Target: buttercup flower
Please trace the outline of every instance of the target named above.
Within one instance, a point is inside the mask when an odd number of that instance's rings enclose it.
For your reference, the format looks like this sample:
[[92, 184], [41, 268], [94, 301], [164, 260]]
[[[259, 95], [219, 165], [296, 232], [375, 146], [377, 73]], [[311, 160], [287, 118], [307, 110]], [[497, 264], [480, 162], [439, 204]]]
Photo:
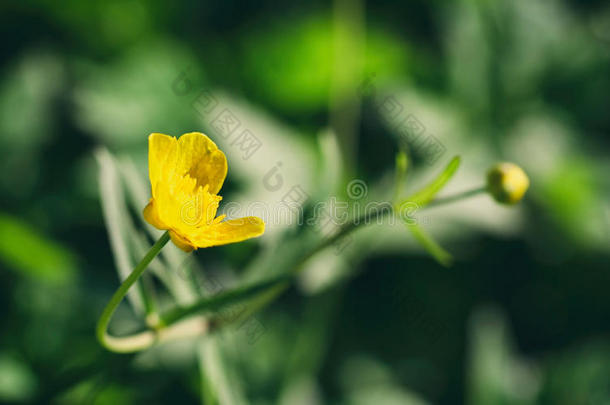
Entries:
[[258, 217], [247, 217], [223, 221], [226, 215], [215, 216], [222, 197], [218, 195], [227, 174], [227, 161], [225, 155], [210, 138], [198, 131], [182, 135], [178, 140], [174, 137], [158, 133], [154, 133], [149, 136], [149, 175], [151, 183], [152, 197], [143, 212], [145, 220], [160, 230], [168, 230], [172, 241], [180, 248], [187, 252], [195, 249], [238, 242], [263, 235], [265, 226], [264, 222]]
[[521, 200], [529, 187], [529, 178], [522, 168], [512, 163], [504, 162], [494, 166], [487, 172], [487, 189], [496, 201], [506, 204], [515, 204]]

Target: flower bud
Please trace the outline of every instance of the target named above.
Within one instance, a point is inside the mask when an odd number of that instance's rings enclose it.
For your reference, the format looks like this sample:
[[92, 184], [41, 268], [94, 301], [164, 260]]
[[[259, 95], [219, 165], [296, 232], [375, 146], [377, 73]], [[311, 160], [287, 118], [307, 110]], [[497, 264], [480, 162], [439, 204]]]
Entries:
[[512, 163], [505, 162], [503, 163], [498, 163], [488, 170], [487, 175], [487, 190], [497, 202], [505, 204], [516, 204], [522, 199], [529, 186], [529, 179], [525, 172], [518, 166]]

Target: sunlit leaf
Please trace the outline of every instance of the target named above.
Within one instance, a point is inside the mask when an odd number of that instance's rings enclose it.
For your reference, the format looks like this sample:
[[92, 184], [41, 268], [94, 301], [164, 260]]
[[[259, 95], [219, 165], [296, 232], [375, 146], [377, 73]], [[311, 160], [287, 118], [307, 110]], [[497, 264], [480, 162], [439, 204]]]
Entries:
[[[278, 109], [286, 111], [310, 112], [326, 107], [331, 89], [333, 70], [341, 67], [333, 66], [333, 59], [336, 36], [336, 21], [323, 14], [319, 14], [271, 24], [253, 32], [246, 42], [244, 60], [247, 77], [260, 95], [270, 102]], [[373, 25], [367, 28], [366, 42], [362, 47], [363, 70], [368, 74], [380, 77], [403, 74], [408, 70], [409, 50], [404, 42]], [[293, 55], [289, 59], [285, 55]]]

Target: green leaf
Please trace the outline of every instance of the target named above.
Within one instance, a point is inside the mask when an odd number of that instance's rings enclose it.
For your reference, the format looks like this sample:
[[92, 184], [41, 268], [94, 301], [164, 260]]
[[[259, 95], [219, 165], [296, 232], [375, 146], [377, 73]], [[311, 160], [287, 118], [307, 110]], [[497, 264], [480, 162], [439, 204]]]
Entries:
[[[317, 139], [320, 153], [319, 162], [317, 166], [317, 181], [319, 189], [314, 192], [320, 195], [320, 199], [325, 198], [329, 195], [333, 195], [338, 189], [344, 174], [342, 157], [340, 148], [336, 133], [333, 130], [329, 129], [319, 133]], [[318, 196], [312, 196], [315, 201]]]
[[[94, 152], [99, 165], [99, 183], [102, 208], [116, 267], [121, 281], [127, 278], [135, 265], [135, 261], [131, 257], [129, 249], [130, 233], [134, 232], [133, 224], [128, 213], [115, 159], [106, 149], [100, 148]], [[145, 301], [140, 283], [138, 287], [131, 290], [127, 296], [136, 313], [143, 313]]]
[[[446, 167], [433, 181], [410, 197], [402, 201], [398, 206], [402, 208], [409, 204], [415, 205], [417, 209], [421, 209], [432, 201], [438, 192], [442, 189], [455, 173], [459, 167], [460, 163], [460, 156], [455, 156]], [[444, 266], [450, 266], [453, 260], [452, 256], [437, 243], [425, 230], [415, 223], [410, 223], [404, 218], [406, 226], [412, 233], [416, 239], [434, 259]]]
[[0, 214], [0, 259], [12, 268], [23, 274], [42, 281], [60, 283], [68, 282], [76, 272], [75, 257], [71, 252], [59, 244], [47, 238], [36, 229], [17, 218], [4, 214]]
[[[524, 358], [516, 349], [509, 322], [501, 311], [493, 307], [483, 307], [475, 310], [469, 318], [468, 343], [468, 363], [466, 386], [466, 403], [474, 405], [499, 404], [510, 404], [531, 405], [540, 403], [540, 390], [543, 380], [546, 385], [551, 379], [549, 375], [545, 375], [544, 370], [533, 366], [533, 362]], [[599, 357], [602, 353], [590, 351], [591, 347], [587, 347], [587, 354], [593, 361], [585, 371], [578, 368], [578, 362], [570, 358], [568, 374], [561, 377], [561, 393], [559, 398], [546, 386], [544, 391], [544, 397], [549, 399], [548, 403], [565, 404], [580, 403], [580, 398], [587, 397], [591, 398], [595, 391], [599, 398], [607, 398], [607, 361], [608, 357]], [[582, 377], [582, 386], [570, 386], [570, 380], [572, 376]], [[553, 372], [560, 369], [558, 360], [554, 359], [551, 363]], [[522, 381], [528, 381], [528, 389], [524, 390]], [[599, 391], [595, 390], [596, 381], [600, 382]]]
[[425, 249], [434, 259], [442, 265], [448, 267], [452, 264], [453, 260], [452, 255], [443, 248], [422, 228], [416, 224], [410, 224], [406, 223], [407, 228], [411, 231], [415, 238]]
[[399, 206], [409, 202], [417, 204], [421, 208], [423, 207], [433, 200], [437, 193], [442, 190], [442, 189], [455, 173], [459, 167], [460, 163], [460, 157], [456, 155], [450, 162], [439, 176], [436, 178], [426, 186], [406, 199], [401, 202]]
[[0, 401], [4, 403], [21, 403], [30, 402], [35, 394], [38, 387], [38, 382], [35, 375], [31, 370], [27, 363], [23, 361], [18, 357], [7, 352], [2, 352], [0, 355]]
[[223, 358], [219, 339], [215, 336], [207, 336], [201, 339], [198, 349], [198, 359], [200, 372], [203, 404], [209, 405], [246, 405], [247, 402], [240, 386], [239, 382], [235, 380], [235, 376], [227, 370], [227, 363]]
[[270, 293], [274, 290], [279, 290], [294, 278], [294, 274], [284, 274], [226, 291], [209, 298], [203, 298], [189, 306], [176, 308], [166, 313], [161, 316], [162, 322], [168, 325], [172, 324], [179, 320], [189, 316], [195, 313], [212, 312], [216, 312], [242, 302]]
[[221, 369], [219, 362], [221, 362], [217, 346], [214, 341], [214, 337], [210, 336], [203, 338], [198, 347], [198, 356], [201, 386], [201, 391], [202, 403], [206, 405], [218, 405], [219, 403], [217, 389], [218, 391], [218, 375], [214, 372]]
[[406, 176], [409, 164], [408, 155], [404, 150], [400, 150], [396, 155], [395, 164], [395, 186], [393, 198], [393, 204], [400, 198], [401, 192], [403, 189]]

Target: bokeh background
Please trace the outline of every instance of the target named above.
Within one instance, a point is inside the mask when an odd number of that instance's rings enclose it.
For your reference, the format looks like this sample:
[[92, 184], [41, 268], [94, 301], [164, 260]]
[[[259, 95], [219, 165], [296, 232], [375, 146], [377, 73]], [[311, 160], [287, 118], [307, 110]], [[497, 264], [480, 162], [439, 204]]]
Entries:
[[[0, 11], [0, 403], [114, 404], [201, 403], [202, 368], [211, 355], [224, 365], [225, 379], [208, 375], [211, 387], [221, 391], [221, 403], [284, 404], [610, 404], [610, 200], [610, 113], [610, 6], [607, 2], [566, 0], [352, 1], [291, 3], [263, 2], [65, 1], [2, 1]], [[513, 208], [500, 207], [485, 195], [420, 214], [420, 221], [457, 259], [450, 269], [438, 265], [401, 226], [371, 226], [340, 254], [323, 253], [309, 263], [298, 283], [256, 316], [265, 331], [253, 341], [238, 330], [222, 332], [214, 348], [197, 352], [189, 342], [170, 344], [131, 356], [106, 353], [93, 337], [96, 319], [118, 283], [116, 252], [111, 245], [102, 202], [115, 197], [100, 184], [102, 168], [120, 161], [125, 171], [146, 181], [147, 134], [157, 132], [178, 135], [195, 130], [209, 133], [229, 157], [229, 176], [222, 193], [226, 201], [277, 203], [294, 184], [316, 200], [344, 191], [347, 180], [360, 179], [367, 185], [367, 198], [382, 198], [390, 183], [400, 134], [378, 101], [389, 97], [442, 144], [444, 152], [432, 162], [415, 153], [407, 188], [414, 189], [439, 172], [453, 154], [462, 156], [462, 166], [443, 194], [481, 186], [486, 169], [497, 160], [511, 160], [523, 166], [531, 177], [531, 189], [523, 203]], [[295, 247], [284, 242], [291, 227], [273, 220], [262, 239], [193, 254], [200, 267], [231, 284], [261, 255]], [[211, 117], [202, 112], [201, 96], [229, 110], [263, 145], [247, 159], [231, 138], [215, 132]], [[138, 322], [127, 304], [116, 316], [126, 331]], [[267, 175], [277, 164], [283, 188], [270, 188]], [[139, 229], [139, 210], [131, 209], [130, 217]], [[129, 182], [123, 192], [128, 195], [135, 185]]]

